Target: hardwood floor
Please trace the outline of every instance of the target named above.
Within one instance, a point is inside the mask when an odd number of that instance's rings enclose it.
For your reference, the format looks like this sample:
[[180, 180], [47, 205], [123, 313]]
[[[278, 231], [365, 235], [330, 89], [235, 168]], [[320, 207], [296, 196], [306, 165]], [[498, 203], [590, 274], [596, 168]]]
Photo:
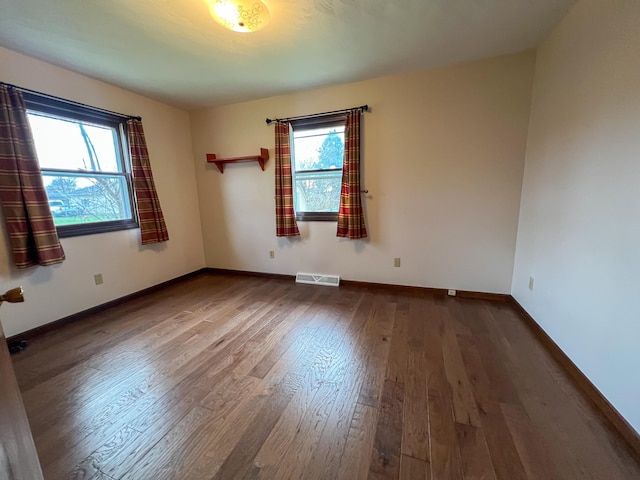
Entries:
[[28, 349], [12, 358], [46, 479], [335, 479], [626, 479], [640, 479], [640, 467], [632, 452], [535, 339], [508, 304], [440, 297], [417, 292], [353, 286], [339, 288], [296, 285], [292, 281], [227, 275], [202, 275], [95, 315], [35, 339]]

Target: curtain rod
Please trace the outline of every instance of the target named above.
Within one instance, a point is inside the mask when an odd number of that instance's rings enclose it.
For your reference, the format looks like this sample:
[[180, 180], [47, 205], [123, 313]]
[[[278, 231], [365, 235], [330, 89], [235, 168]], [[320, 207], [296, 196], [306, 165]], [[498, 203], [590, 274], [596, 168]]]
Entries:
[[0, 81], [0, 85], [1, 85], [16, 89], [22, 92], [28, 93], [45, 98], [53, 99], [59, 101], [69, 104], [85, 108], [102, 113], [116, 116], [127, 119], [132, 119], [140, 121], [143, 119], [139, 116], [135, 116], [127, 115], [105, 109], [99, 108], [79, 102], [73, 101], [60, 97], [48, 94]]
[[368, 111], [369, 108], [368, 105], [362, 105], [362, 106], [345, 109], [325, 112], [307, 115], [277, 119], [273, 119], [267, 118], [265, 123], [268, 125], [274, 122], [288, 121], [300, 119], [304, 119], [313, 118], [331, 115], [336, 114], [345, 113], [356, 110], [364, 111]]

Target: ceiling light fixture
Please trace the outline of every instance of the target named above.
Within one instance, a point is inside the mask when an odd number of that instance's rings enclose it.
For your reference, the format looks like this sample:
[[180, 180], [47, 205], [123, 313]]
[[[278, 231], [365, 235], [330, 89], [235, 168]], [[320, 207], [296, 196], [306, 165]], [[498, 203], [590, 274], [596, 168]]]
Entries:
[[210, 4], [210, 12], [215, 21], [226, 28], [238, 32], [253, 32], [261, 29], [268, 23], [271, 17], [270, 13], [266, 5], [261, 0], [212, 0]]

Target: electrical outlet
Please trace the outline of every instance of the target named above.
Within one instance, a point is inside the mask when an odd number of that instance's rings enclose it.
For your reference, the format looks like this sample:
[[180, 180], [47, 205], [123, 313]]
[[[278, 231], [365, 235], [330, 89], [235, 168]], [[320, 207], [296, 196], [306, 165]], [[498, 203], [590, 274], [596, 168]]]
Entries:
[[275, 254], [274, 250], [270, 250], [269, 253], [269, 258], [273, 259], [275, 258]]
[[94, 279], [95, 285], [100, 285], [104, 283], [102, 273], [99, 273], [94, 275]]
[[400, 267], [401, 265], [401, 259], [399, 257], [395, 257], [397, 258], [394, 258], [394, 267]]
[[449, 296], [456, 296], [457, 292], [455, 289], [448, 289], [448, 292], [447, 292]]
[[534, 278], [531, 276], [530, 275], [528, 286], [529, 290], [533, 291], [534, 287]]

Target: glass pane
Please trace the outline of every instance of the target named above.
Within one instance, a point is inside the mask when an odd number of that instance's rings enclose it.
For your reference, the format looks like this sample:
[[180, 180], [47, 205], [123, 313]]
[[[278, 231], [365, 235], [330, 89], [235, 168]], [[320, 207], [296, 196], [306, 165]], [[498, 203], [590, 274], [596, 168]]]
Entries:
[[45, 187], [54, 221], [56, 226], [131, 219], [132, 215], [127, 192], [126, 177], [121, 175], [101, 175], [97, 176], [77, 175], [62, 175], [42, 172]]
[[295, 191], [294, 196], [294, 208], [296, 212], [338, 212], [339, 208], [340, 195], [342, 176], [342, 170], [334, 172], [326, 172], [309, 174], [299, 173], [295, 175], [294, 182]]
[[322, 169], [342, 169], [343, 165], [344, 145], [344, 125], [342, 126], [325, 127], [319, 128], [294, 131], [294, 167], [296, 171]]
[[121, 168], [117, 157], [117, 132], [114, 128], [95, 125], [69, 119], [48, 116], [33, 112], [28, 112], [28, 117], [33, 135], [39, 162], [41, 168], [73, 170], [82, 170], [106, 172], [120, 172]]

